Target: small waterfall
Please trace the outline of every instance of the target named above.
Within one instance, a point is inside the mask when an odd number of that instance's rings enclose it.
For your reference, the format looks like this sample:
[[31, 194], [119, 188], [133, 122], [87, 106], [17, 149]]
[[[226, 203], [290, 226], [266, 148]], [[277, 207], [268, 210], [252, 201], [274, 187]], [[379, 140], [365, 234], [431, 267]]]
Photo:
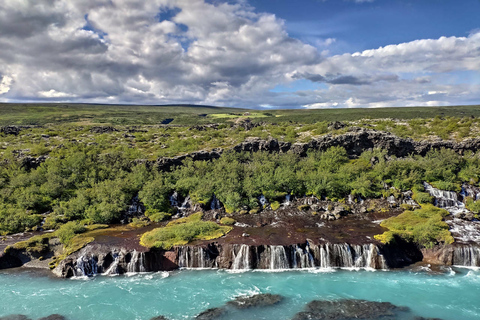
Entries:
[[132, 200], [130, 205], [127, 210], [127, 215], [133, 216], [144, 213], [143, 212], [143, 209], [137, 194]]
[[310, 247], [307, 241], [307, 244], [305, 248], [303, 248], [297, 245], [294, 246], [294, 250], [292, 250], [292, 260], [293, 262], [292, 267], [295, 268], [314, 268], [315, 266], [315, 262], [313, 257], [310, 251]]
[[217, 199], [215, 195], [214, 194], [211, 202], [211, 207], [210, 205], [211, 210], [214, 210], [221, 209], [220, 201]]
[[313, 250], [315, 258], [320, 268], [362, 268], [385, 269], [389, 268], [383, 255], [379, 252], [378, 247], [374, 244], [354, 245], [350, 245], [346, 243], [342, 244], [333, 244], [327, 243], [327, 244], [315, 246], [314, 250]]
[[189, 246], [183, 246], [178, 248], [178, 266], [181, 268], [211, 268], [216, 266], [216, 261], [213, 259], [211, 259], [207, 251], [203, 247]]
[[463, 183], [461, 192], [460, 194], [464, 197], [470, 197], [474, 199], [472, 200], [480, 200], [480, 188], [474, 187], [470, 185], [466, 184], [464, 184]]
[[281, 270], [290, 268], [289, 263], [289, 261], [284, 247], [279, 245], [280, 246], [269, 246], [270, 256], [270, 270]]
[[388, 197], [387, 198], [387, 202], [390, 204], [396, 204], [397, 202], [396, 198], [394, 198], [396, 197], [392, 195]]
[[258, 199], [260, 203], [262, 206], [263, 207], [267, 206], [269, 204], [267, 200], [263, 194], [258, 198]]
[[480, 267], [480, 247], [473, 246], [469, 245], [462, 246], [455, 246], [453, 254], [453, 265], [459, 266], [474, 267]]
[[466, 211], [465, 206], [463, 202], [458, 200], [458, 196], [456, 192], [452, 191], [438, 190], [440, 189], [435, 188], [428, 183], [424, 182], [425, 189], [429, 194], [435, 198], [435, 206], [445, 209], [454, 215], [458, 213], [464, 212]]
[[291, 202], [291, 195], [289, 194], [288, 193], [285, 197], [285, 201], [283, 203], [284, 206], [289, 206]]
[[113, 253], [113, 256], [114, 260], [110, 265], [107, 270], [102, 274], [105, 275], [115, 275], [119, 274], [118, 266], [119, 266], [120, 259], [120, 255], [117, 253]]
[[178, 207], [178, 193], [176, 191], [169, 197], [170, 205], [173, 207]]
[[[232, 269], [237, 270], [252, 269], [252, 265], [250, 251], [250, 246], [243, 244], [242, 244], [238, 250], [238, 246], [233, 246], [232, 250], [232, 254], [233, 260]], [[236, 250], [237, 248], [237, 252], [235, 252]]]
[[96, 275], [98, 271], [98, 267], [97, 262], [94, 258], [90, 257], [88, 257], [81, 255], [76, 261], [75, 276], [91, 276]]
[[145, 263], [144, 257], [145, 257], [144, 253], [134, 250], [131, 254], [131, 258], [128, 264], [127, 265], [127, 272], [130, 273], [142, 272], [146, 272]]

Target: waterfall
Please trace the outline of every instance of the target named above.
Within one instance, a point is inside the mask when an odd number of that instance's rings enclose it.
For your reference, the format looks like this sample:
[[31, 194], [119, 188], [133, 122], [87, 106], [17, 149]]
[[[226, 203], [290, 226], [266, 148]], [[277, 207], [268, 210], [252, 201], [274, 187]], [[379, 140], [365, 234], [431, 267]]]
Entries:
[[258, 198], [258, 199], [260, 203], [262, 206], [263, 207], [264, 207], [269, 204], [267, 200], [263, 194]]
[[470, 197], [474, 199], [472, 200], [480, 200], [480, 188], [474, 187], [470, 185], [466, 184], [464, 184], [463, 183], [461, 192], [460, 194], [465, 197]]
[[131, 258], [128, 264], [127, 265], [127, 272], [130, 273], [142, 272], [146, 272], [145, 264], [144, 259], [145, 256], [143, 252], [139, 252], [135, 250], [131, 253]]
[[120, 259], [120, 255], [117, 253], [113, 253], [113, 256], [114, 260], [110, 265], [107, 270], [102, 274], [105, 275], [115, 275], [119, 274], [118, 266], [119, 266]]
[[169, 197], [170, 205], [173, 207], [178, 207], [178, 193], [176, 191]]
[[98, 268], [97, 261], [92, 257], [88, 257], [81, 255], [76, 261], [75, 276], [92, 276], [96, 274], [97, 274]]
[[425, 182], [424, 183], [425, 190], [436, 199], [434, 204], [438, 207], [443, 208], [453, 214], [461, 213], [466, 211], [465, 206], [463, 202], [458, 200], [458, 196], [456, 192], [451, 191], [440, 190], [436, 188]]
[[469, 245], [462, 246], [455, 246], [453, 253], [453, 265], [459, 266], [474, 267], [480, 267], [480, 247], [473, 246]]
[[323, 268], [363, 268], [384, 269], [388, 268], [387, 263], [383, 255], [379, 252], [378, 247], [374, 244], [352, 245], [346, 243], [340, 244], [332, 244], [328, 243], [321, 245], [315, 246], [313, 251], [315, 259], [318, 263], [318, 267]]
[[178, 248], [178, 266], [181, 268], [211, 268], [217, 265], [215, 259], [211, 259], [207, 251], [203, 247], [189, 246], [183, 246]]
[[289, 261], [284, 247], [279, 245], [280, 246], [269, 246], [270, 256], [270, 270], [279, 270], [288, 269], [289, 267]]
[[232, 250], [232, 254], [233, 260], [232, 269], [236, 270], [251, 269], [252, 267], [250, 252], [250, 246], [243, 244], [239, 248], [236, 253], [235, 250], [239, 247], [237, 246], [233, 246]]
[[283, 203], [284, 206], [289, 206], [291, 201], [291, 195], [289, 194], [288, 193], [285, 197], [285, 201]]
[[217, 199], [215, 195], [214, 194], [211, 202], [211, 207], [210, 205], [211, 210], [214, 210], [221, 209], [220, 201]]
[[294, 250], [292, 250], [292, 260], [293, 262], [292, 267], [295, 268], [314, 268], [315, 264], [314, 259], [310, 251], [310, 247], [308, 243], [308, 241], [305, 249], [304, 249], [297, 245], [294, 246]]

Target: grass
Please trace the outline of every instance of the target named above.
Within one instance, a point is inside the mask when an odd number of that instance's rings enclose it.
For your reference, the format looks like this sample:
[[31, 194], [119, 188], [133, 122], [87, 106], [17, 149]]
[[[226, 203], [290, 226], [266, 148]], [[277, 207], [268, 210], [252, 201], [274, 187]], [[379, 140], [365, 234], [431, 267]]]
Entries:
[[203, 214], [197, 213], [188, 217], [175, 220], [168, 223], [166, 227], [157, 228], [142, 235], [140, 241], [140, 245], [150, 248], [157, 248], [167, 250], [171, 249], [173, 246], [184, 245], [194, 240], [210, 240], [218, 238], [226, 234], [233, 229], [231, 226], [221, 226], [214, 222], [201, 220]]
[[389, 230], [380, 235], [375, 235], [375, 239], [385, 243], [393, 242], [396, 235], [408, 241], [412, 241], [428, 248], [430, 248], [439, 243], [450, 244], [455, 241], [448, 229], [448, 224], [442, 220], [448, 213], [446, 210], [438, 208], [430, 204], [424, 204], [421, 208], [413, 211], [407, 210], [397, 216], [382, 221], [381, 226]]

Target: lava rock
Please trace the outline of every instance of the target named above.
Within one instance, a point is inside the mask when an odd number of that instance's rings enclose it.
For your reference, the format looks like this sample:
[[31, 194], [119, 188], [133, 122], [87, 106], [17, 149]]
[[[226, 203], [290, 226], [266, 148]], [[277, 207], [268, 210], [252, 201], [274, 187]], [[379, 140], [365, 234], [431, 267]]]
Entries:
[[227, 302], [227, 305], [240, 309], [244, 309], [254, 307], [263, 307], [273, 305], [278, 303], [282, 301], [283, 297], [279, 295], [267, 293], [265, 294], [257, 294], [252, 296], [246, 297], [243, 296], [235, 298], [234, 300]]
[[15, 126], [11, 125], [13, 126], [8, 126], [0, 127], [0, 133], [3, 133], [8, 135], [10, 134], [15, 136], [19, 134], [21, 129], [19, 127]]
[[217, 319], [224, 315], [226, 312], [227, 311], [223, 308], [212, 308], [205, 310], [195, 317], [195, 320], [210, 320]]
[[388, 302], [375, 302], [363, 300], [346, 299], [332, 301], [324, 300], [314, 300], [307, 304], [306, 311], [297, 313], [292, 320], [338, 320], [361, 319], [369, 320], [382, 319], [389, 319], [393, 320], [397, 318], [397, 313], [408, 311], [408, 308], [396, 306]]
[[59, 314], [53, 314], [46, 317], [43, 317], [37, 320], [66, 320], [67, 318]]
[[2, 317], [0, 317], [0, 320], [31, 320], [31, 319], [24, 315], [18, 314], [16, 315], [9, 315]]
[[163, 316], [157, 316], [150, 319], [151, 320], [167, 320], [169, 319]]
[[117, 132], [118, 130], [113, 127], [109, 126], [95, 126], [97, 127], [92, 127], [90, 130], [90, 132], [100, 134], [104, 133], [108, 133]]

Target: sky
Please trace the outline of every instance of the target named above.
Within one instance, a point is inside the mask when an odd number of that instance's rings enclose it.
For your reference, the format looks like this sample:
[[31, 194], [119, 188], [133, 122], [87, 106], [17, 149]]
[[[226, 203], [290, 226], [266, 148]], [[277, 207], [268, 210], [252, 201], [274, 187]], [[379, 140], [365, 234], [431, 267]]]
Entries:
[[427, 106], [480, 104], [480, 0], [147, 0], [1, 0], [0, 5], [0, 102], [69, 102], [127, 104], [194, 104], [254, 108], [333, 108]]

